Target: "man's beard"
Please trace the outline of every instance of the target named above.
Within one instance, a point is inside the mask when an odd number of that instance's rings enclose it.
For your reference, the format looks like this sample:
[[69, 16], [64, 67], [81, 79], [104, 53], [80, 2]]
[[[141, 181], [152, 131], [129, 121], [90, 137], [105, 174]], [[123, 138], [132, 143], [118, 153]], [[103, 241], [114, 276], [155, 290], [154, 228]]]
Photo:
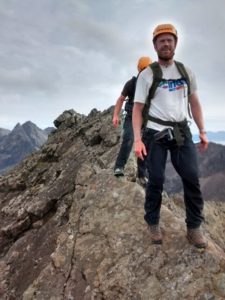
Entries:
[[171, 60], [172, 59], [173, 59], [175, 53], [174, 51], [171, 55], [171, 56], [166, 57], [162, 56], [159, 54], [158, 53], [158, 58], [161, 60], [166, 61], [166, 62]]

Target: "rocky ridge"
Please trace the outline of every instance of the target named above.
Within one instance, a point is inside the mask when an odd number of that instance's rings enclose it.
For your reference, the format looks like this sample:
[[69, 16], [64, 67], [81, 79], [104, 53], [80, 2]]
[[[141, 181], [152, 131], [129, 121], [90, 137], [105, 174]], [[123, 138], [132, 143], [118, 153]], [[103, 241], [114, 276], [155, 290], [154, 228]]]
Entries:
[[94, 109], [87, 118], [71, 110], [61, 115], [55, 123], [57, 130], [49, 136], [47, 143], [38, 151], [27, 158], [7, 175], [0, 177], [0, 216], [1, 220], [0, 239], [0, 299], [20, 299], [29, 300], [54, 299], [87, 300], [91, 299], [160, 300], [196, 299], [221, 300], [225, 298], [225, 247], [224, 243], [225, 207], [223, 202], [208, 202], [205, 209], [206, 221], [204, 228], [210, 245], [205, 252], [199, 252], [187, 243], [184, 219], [183, 197], [178, 194], [170, 198], [164, 193], [162, 210], [161, 225], [165, 241], [162, 246], [151, 245], [147, 227], [143, 219], [144, 189], [135, 182], [135, 158], [131, 157], [126, 170], [127, 176], [123, 178], [115, 178], [111, 173], [119, 145], [119, 131], [112, 128], [111, 122], [113, 107], [101, 113]]

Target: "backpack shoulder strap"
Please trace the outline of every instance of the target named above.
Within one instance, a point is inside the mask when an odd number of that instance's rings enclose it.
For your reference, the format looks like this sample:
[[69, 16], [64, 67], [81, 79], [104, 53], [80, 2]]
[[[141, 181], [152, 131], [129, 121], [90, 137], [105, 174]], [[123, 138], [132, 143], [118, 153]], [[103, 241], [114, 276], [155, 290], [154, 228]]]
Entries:
[[151, 64], [150, 67], [152, 69], [153, 75], [153, 81], [151, 86], [149, 90], [148, 98], [151, 99], [153, 98], [157, 87], [158, 87], [159, 84], [162, 79], [163, 75], [162, 70], [158, 62], [155, 62]]
[[175, 61], [175, 63], [179, 72], [183, 78], [185, 78], [187, 83], [188, 89], [188, 95], [190, 95], [190, 79], [185, 67], [184, 64], [178, 61]]
[[133, 76], [126, 84], [126, 92], [127, 96], [126, 98], [126, 102], [132, 103], [133, 104], [134, 97], [136, 86], [137, 77]]
[[134, 75], [131, 79], [133, 83], [136, 83], [137, 79], [136, 75], [135, 77]]
[[154, 96], [157, 88], [162, 79], [162, 75], [163, 76], [161, 68], [158, 62], [154, 62], [148, 67], [150, 67], [153, 73], [153, 79], [152, 84], [149, 90], [149, 91], [142, 114], [143, 118], [143, 127], [146, 127], [148, 120], [148, 114], [151, 102], [151, 100]]
[[134, 76], [132, 77], [133, 83], [133, 88], [135, 94], [135, 92], [137, 82], [138, 76]]
[[[190, 78], [183, 63], [179, 62], [180, 61], [175, 61], [175, 63], [179, 72], [184, 79], [186, 80], [188, 89], [188, 96], [190, 96]], [[190, 109], [190, 104], [188, 100], [188, 113], [190, 118], [192, 118], [191, 110]]]

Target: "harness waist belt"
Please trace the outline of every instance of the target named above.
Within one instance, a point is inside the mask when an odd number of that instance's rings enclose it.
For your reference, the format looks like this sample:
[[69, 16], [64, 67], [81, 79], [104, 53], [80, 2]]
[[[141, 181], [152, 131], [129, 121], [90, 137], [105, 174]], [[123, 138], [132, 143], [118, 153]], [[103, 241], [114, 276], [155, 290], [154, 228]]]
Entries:
[[173, 127], [174, 137], [176, 141], [178, 146], [182, 146], [184, 144], [185, 136], [189, 136], [191, 135], [190, 130], [187, 119], [184, 119], [184, 120], [180, 122], [166, 121], [156, 118], [152, 116], [150, 116], [149, 115], [148, 120], [159, 124], [165, 126], [169, 126]]

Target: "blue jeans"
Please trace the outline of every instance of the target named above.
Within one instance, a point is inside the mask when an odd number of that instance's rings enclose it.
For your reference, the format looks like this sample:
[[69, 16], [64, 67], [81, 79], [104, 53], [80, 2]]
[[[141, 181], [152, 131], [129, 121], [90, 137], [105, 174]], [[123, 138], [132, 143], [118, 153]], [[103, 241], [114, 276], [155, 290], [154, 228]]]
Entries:
[[185, 221], [188, 228], [195, 228], [199, 227], [204, 219], [202, 213], [204, 204], [200, 188], [198, 171], [196, 149], [191, 137], [186, 137], [183, 145], [179, 147], [177, 146], [175, 141], [167, 141], [163, 140], [160, 142], [155, 142], [153, 136], [157, 131], [148, 128], [144, 135], [145, 143], [147, 150], [147, 159], [146, 163], [148, 171], [149, 177], [146, 190], [145, 205], [145, 214], [144, 218], [149, 225], [159, 224], [163, 185], [165, 177], [165, 170], [168, 151], [170, 151], [171, 161], [176, 171], [182, 179], [184, 194], [184, 201], [186, 209], [186, 219]]
[[[130, 116], [126, 116], [124, 121], [123, 128], [123, 133], [121, 146], [117, 157], [114, 169], [119, 168], [124, 168], [127, 162], [131, 152], [133, 145], [134, 139], [132, 123], [132, 117]], [[146, 176], [146, 169], [145, 162], [140, 159], [137, 159], [137, 177], [142, 177]]]

